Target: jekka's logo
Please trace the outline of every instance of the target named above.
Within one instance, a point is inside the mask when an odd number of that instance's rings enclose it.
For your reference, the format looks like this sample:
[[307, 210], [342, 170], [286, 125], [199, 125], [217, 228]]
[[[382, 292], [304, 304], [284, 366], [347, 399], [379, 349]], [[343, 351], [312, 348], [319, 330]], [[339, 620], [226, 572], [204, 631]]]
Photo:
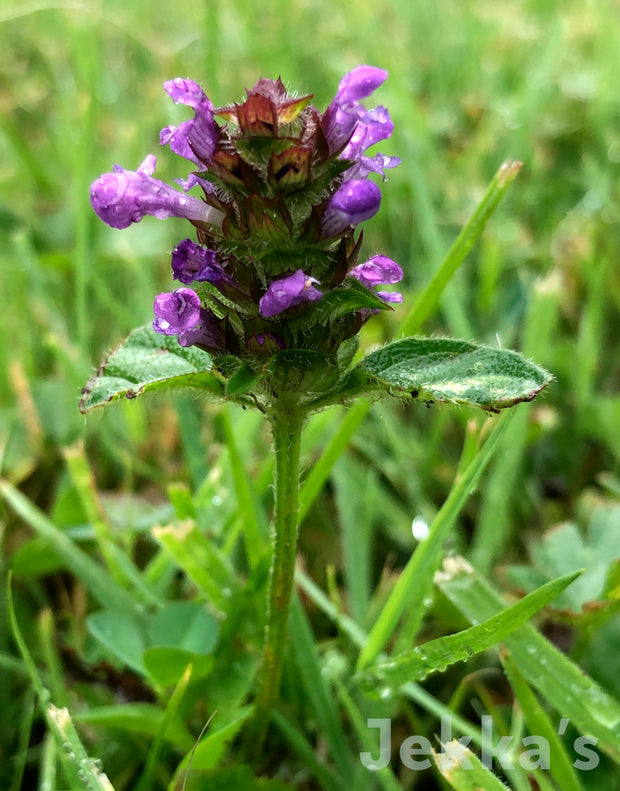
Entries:
[[[493, 735], [493, 717], [485, 714], [481, 718], [481, 740], [480, 761], [491, 770], [494, 758], [504, 770], [513, 769], [515, 757], [513, 737], [505, 736], [496, 739]], [[439, 739], [441, 746], [439, 751], [434, 751], [440, 768], [448, 768], [457, 764], [463, 769], [474, 769], [466, 751], [472, 736], [465, 736], [453, 740], [451, 717], [442, 716]], [[523, 749], [518, 755], [518, 763], [526, 772], [538, 769], [549, 770], [551, 762], [549, 741], [544, 737], [533, 734], [519, 739]], [[360, 752], [360, 759], [363, 765], [372, 772], [386, 768], [390, 762], [392, 745], [391, 732], [391, 720], [387, 718], [368, 718], [366, 727], [379, 729], [379, 754], [376, 759], [370, 751]], [[402, 741], [399, 752], [401, 762], [408, 768], [415, 771], [430, 769], [433, 750], [430, 740], [424, 736], [412, 735]], [[588, 736], [579, 736], [574, 740], [573, 748], [577, 756], [572, 765], [581, 772], [596, 769], [600, 761], [598, 753], [591, 748], [596, 746], [598, 739]], [[567, 719], [561, 718], [557, 732], [563, 736], [569, 723]]]

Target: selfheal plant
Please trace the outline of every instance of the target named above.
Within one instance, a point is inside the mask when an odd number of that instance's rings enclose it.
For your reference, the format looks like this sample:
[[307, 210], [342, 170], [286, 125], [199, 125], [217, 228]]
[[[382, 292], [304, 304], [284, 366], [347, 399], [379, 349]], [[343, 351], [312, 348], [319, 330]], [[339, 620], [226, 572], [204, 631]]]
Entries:
[[263, 412], [272, 427], [275, 459], [275, 507], [267, 621], [256, 703], [256, 722], [263, 723], [277, 696], [293, 580], [297, 536], [300, 438], [307, 415], [334, 404], [349, 404], [359, 397], [375, 399], [389, 394], [405, 401], [449, 401], [493, 411], [532, 399], [551, 380], [547, 373], [514, 352], [448, 339], [402, 338], [357, 360], [358, 335], [363, 325], [380, 311], [391, 311], [403, 295], [384, 288], [401, 282], [402, 267], [382, 253], [360, 261], [362, 235], [356, 228], [378, 213], [382, 191], [374, 179], [385, 180], [385, 172], [400, 163], [396, 157], [368, 150], [391, 136], [394, 126], [385, 107], [367, 108], [364, 103], [387, 79], [386, 71], [363, 64], [343, 77], [335, 96], [323, 113], [311, 104], [312, 95], [291, 96], [280, 80], [260, 79], [242, 102], [216, 108], [198, 84], [180, 77], [163, 85], [174, 102], [191, 108], [194, 117], [161, 130], [160, 142], [186, 161], [180, 190], [155, 179], [155, 156], [149, 155], [134, 173], [118, 166], [92, 183], [91, 202], [100, 219], [115, 228], [124, 228], [150, 214], [156, 218], [183, 217], [193, 226], [193, 238], [180, 239], [171, 256], [172, 276], [181, 286], [155, 297], [153, 325], [136, 330], [104, 363], [84, 390], [83, 412], [124, 396], [132, 398], [150, 390], [190, 389], [211, 400], [227, 401]]

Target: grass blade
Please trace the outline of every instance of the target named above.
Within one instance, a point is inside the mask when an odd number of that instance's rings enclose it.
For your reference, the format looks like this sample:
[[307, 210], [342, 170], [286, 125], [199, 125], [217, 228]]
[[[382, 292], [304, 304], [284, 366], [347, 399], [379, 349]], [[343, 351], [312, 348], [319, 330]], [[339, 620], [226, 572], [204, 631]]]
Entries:
[[140, 604], [130, 593], [115, 582], [105, 570], [50, 521], [45, 514], [17, 489], [6, 481], [0, 479], [0, 493], [17, 514], [40, 536], [45, 539], [63, 560], [70, 571], [81, 580], [85, 587], [102, 606], [137, 614], [141, 611]]
[[224, 408], [219, 417], [224, 430], [240, 517], [243, 522], [243, 533], [246, 550], [250, 566], [255, 569], [269, 550], [267, 544], [269, 533], [268, 520], [257, 496], [254, 491], [244, 464], [238, 449], [229, 413]]
[[329, 441], [324, 451], [302, 484], [299, 497], [299, 520], [300, 524], [328, 478], [334, 465], [348, 445], [351, 438], [363, 420], [370, 406], [368, 402], [360, 399], [347, 410], [337, 430]]
[[531, 733], [544, 738], [549, 746], [550, 764], [550, 772], [562, 791], [583, 791], [583, 787], [575, 771], [562, 742], [543, 708], [518, 669], [514, 661], [505, 650], [501, 650], [500, 657], [507, 677], [524, 714]]
[[68, 709], [58, 708], [50, 703], [50, 693], [43, 685], [35, 664], [26, 644], [18, 624], [12, 596], [10, 574], [7, 583], [7, 599], [9, 618], [13, 635], [29, 675], [47, 724], [55, 739], [64, 769], [72, 791], [114, 791], [113, 787], [108, 779], [89, 758], [73, 724]]
[[[528, 683], [536, 687], [547, 700], [582, 733], [597, 741], [592, 741], [620, 764], [620, 703], [607, 693], [566, 656], [559, 651], [530, 625], [525, 625], [505, 640], [507, 651]], [[436, 577], [437, 584], [444, 593], [470, 621], [492, 617], [506, 606], [498, 592], [463, 559], [451, 559], [444, 564], [444, 571]]]
[[457, 633], [435, 639], [389, 659], [368, 670], [368, 674], [374, 676], [390, 686], [398, 686], [413, 680], [421, 680], [433, 672], [442, 672], [449, 666], [457, 662], [466, 660], [496, 645], [510, 635], [576, 579], [581, 572], [574, 572], [551, 581], [519, 600], [517, 603], [485, 621]]
[[350, 749], [345, 738], [335, 701], [322, 672], [313, 635], [298, 597], [294, 595], [291, 604], [289, 623], [290, 639], [309, 702], [313, 709], [321, 733], [329, 747], [331, 755], [342, 778], [346, 780], [352, 776], [352, 765], [350, 759]]
[[454, 522], [476, 482], [489, 461], [510, 419], [510, 412], [506, 417], [502, 417], [494, 428], [485, 444], [474, 458], [452, 490], [430, 527], [428, 535], [424, 541], [419, 544], [405, 567], [371, 631], [358, 659], [357, 670], [362, 671], [375, 660], [386, 644], [396, 627], [400, 618], [406, 607], [423, 612], [423, 600], [432, 582], [432, 577], [439, 562], [442, 545]]
[[271, 714], [272, 721], [302, 760], [308, 771], [312, 773], [326, 791], [342, 791], [345, 787], [331, 770], [319, 761], [314, 747], [308, 742], [303, 734], [287, 719], [274, 709]]
[[521, 167], [521, 163], [506, 160], [496, 173], [482, 199], [461, 231], [439, 267], [426, 287], [418, 297], [399, 329], [401, 335], [410, 335], [418, 331], [424, 322], [434, 311], [445, 288], [481, 235], [486, 224], [516, 177]]

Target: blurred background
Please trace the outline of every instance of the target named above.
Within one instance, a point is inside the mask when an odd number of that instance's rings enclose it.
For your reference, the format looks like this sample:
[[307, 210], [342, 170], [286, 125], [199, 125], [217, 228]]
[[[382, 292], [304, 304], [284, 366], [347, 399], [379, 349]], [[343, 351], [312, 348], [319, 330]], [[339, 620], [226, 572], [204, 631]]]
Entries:
[[[122, 404], [86, 419], [77, 410], [80, 390], [102, 358], [135, 327], [151, 321], [153, 296], [172, 287], [169, 252], [188, 233], [184, 221], [147, 219], [122, 233], [102, 225], [89, 206], [89, 184], [116, 163], [134, 171], [148, 153], [158, 154], [158, 176], [166, 181], [187, 176], [185, 163], [157, 143], [160, 128], [189, 118], [187, 108], [173, 105], [162, 90], [162, 81], [182, 75], [200, 83], [216, 106], [240, 99], [259, 77], [281, 77], [288, 89], [313, 94], [320, 110], [328, 105], [343, 74], [362, 62], [384, 68], [391, 74], [374, 98], [390, 110], [396, 131], [379, 149], [403, 159], [384, 185], [382, 211], [364, 227], [364, 254], [385, 253], [403, 266], [405, 303], [367, 325], [361, 336], [364, 347], [389, 340], [418, 290], [426, 284], [501, 163], [508, 158], [522, 160], [523, 169], [424, 330], [519, 349], [552, 372], [557, 380], [531, 407], [520, 407], [511, 445], [489, 475], [484, 493], [473, 499], [455, 541], [487, 572], [508, 560], [523, 560], [543, 531], [566, 519], [585, 524], [593, 502], [616, 505], [620, 490], [620, 342], [620, 4], [615, 0], [436, 0], [356, 0], [355, 5], [334, 0], [229, 0], [20, 2], [5, 0], [0, 11], [0, 290], [3, 337], [0, 347], [0, 472], [61, 525], [80, 521], [71, 511], [64, 450], [83, 439], [101, 495], [120, 523], [136, 525], [163, 504], [168, 481], [199, 476], [187, 448], [187, 407], [163, 400]], [[378, 576], [387, 550], [398, 560], [411, 552], [411, 516], [432, 517], [454, 477], [466, 428], [475, 416], [467, 410], [380, 408], [370, 413], [349, 451], [362, 469], [373, 467], [392, 520], [382, 513], [373, 574]], [[30, 533], [22, 523], [2, 511], [3, 565], [12, 564], [25, 581], [24, 612], [35, 613], [46, 596], [35, 583], [47, 569], [44, 553], [20, 553]], [[301, 541], [307, 564], [320, 581], [326, 563], [339, 557], [329, 540], [332, 515], [328, 492]], [[254, 440], [246, 458], [251, 471], [269, 449], [265, 429], [247, 416]], [[222, 433], [203, 420], [202, 443], [210, 459], [216, 458]], [[336, 409], [323, 418], [308, 454], [319, 453], [331, 423], [343, 415]], [[601, 672], [618, 692], [620, 669], [608, 665]], [[12, 651], [4, 617], [0, 621], [0, 651]], [[11, 702], [7, 684], [0, 688], [0, 710]], [[618, 623], [608, 640], [620, 640]]]

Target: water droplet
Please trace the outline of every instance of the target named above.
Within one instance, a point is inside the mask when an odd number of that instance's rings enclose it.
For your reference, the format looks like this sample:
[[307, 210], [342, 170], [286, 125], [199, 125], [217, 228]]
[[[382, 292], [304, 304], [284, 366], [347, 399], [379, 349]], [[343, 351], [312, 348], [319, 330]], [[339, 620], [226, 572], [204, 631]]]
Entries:
[[222, 505], [223, 503], [223, 498], [219, 495], [214, 495], [211, 499], [211, 503], [213, 506], [218, 507]]
[[422, 541], [428, 536], [429, 530], [429, 526], [427, 522], [421, 516], [417, 516], [413, 519], [411, 528], [413, 537], [418, 541]]
[[393, 694], [393, 690], [388, 687], [384, 687], [380, 692], [380, 696], [381, 700], [388, 700], [392, 698]]

